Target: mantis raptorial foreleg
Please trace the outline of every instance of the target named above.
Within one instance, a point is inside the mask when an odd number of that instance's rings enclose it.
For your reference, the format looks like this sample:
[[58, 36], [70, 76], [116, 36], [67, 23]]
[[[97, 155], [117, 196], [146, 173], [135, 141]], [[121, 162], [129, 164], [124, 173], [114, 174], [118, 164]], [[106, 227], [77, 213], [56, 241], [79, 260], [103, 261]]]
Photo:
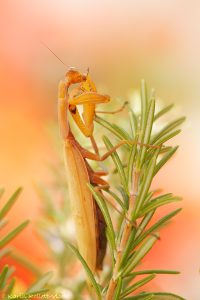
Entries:
[[[95, 106], [100, 103], [107, 103], [110, 99], [108, 96], [99, 94], [94, 92], [83, 92], [83, 93], [75, 97], [71, 98], [69, 98], [69, 110], [75, 122], [83, 134], [87, 137], [91, 137], [93, 133], [93, 129], [94, 125], [93, 125], [95, 113]], [[77, 105], [83, 105], [83, 120], [77, 108]]]

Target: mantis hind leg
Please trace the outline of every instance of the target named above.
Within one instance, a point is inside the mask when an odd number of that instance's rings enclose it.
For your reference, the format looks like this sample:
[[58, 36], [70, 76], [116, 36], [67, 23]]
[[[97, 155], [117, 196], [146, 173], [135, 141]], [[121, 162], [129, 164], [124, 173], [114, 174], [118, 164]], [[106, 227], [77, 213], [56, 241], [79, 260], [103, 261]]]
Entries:
[[146, 147], [156, 149], [161, 149], [162, 147], [162, 145], [159, 146], [155, 145], [145, 144], [137, 141], [129, 140], [121, 140], [118, 144], [113, 147], [102, 156], [98, 155], [95, 153], [93, 153], [81, 147], [80, 149], [83, 156], [85, 158], [97, 161], [103, 161], [106, 159], [114, 152], [123, 145], [127, 144], [130, 145], [139, 145], [143, 147]]

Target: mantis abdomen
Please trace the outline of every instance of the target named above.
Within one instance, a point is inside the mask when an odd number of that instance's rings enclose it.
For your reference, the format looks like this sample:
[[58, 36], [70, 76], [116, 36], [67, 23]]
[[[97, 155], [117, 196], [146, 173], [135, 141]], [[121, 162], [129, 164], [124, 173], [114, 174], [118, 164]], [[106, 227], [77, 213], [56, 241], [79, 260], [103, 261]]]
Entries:
[[90, 268], [92, 272], [102, 268], [102, 264], [105, 253], [106, 247], [105, 226], [105, 222], [103, 216], [94, 199], [88, 187], [90, 180], [89, 174], [86, 165], [85, 161], [81, 153], [73, 139], [69, 139], [64, 142], [65, 159], [67, 174], [67, 178], [72, 212], [75, 224], [77, 241], [79, 250], [81, 254], [87, 263]]

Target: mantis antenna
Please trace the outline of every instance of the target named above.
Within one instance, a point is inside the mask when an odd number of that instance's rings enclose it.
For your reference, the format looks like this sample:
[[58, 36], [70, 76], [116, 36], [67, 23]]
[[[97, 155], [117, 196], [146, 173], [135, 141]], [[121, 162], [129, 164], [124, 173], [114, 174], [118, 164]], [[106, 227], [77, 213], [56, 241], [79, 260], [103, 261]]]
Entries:
[[66, 65], [53, 51], [41, 40], [40, 39], [40, 43], [52, 53], [64, 66], [68, 68], [69, 66]]

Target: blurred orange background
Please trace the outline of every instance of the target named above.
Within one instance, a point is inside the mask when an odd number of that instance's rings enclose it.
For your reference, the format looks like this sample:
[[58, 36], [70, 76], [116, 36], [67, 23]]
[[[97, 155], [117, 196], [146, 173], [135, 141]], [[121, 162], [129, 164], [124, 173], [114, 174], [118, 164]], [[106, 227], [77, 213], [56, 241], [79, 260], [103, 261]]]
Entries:
[[[200, 128], [199, 106], [200, 92], [199, 86], [200, 70], [200, 1], [172, 1], [125, 0], [93, 1], [81, 0], [75, 1], [57, 0], [12, 1], [8, 0], [1, 3], [0, 18], [0, 35], [1, 39], [0, 52], [0, 97], [1, 101], [0, 118], [0, 135], [1, 139], [0, 154], [0, 182], [6, 189], [7, 197], [21, 184], [25, 190], [10, 215], [11, 228], [25, 218], [35, 220], [40, 212], [40, 205], [32, 183], [48, 178], [46, 163], [56, 161], [56, 152], [52, 145], [47, 128], [49, 123], [56, 120], [56, 107], [57, 85], [60, 79], [64, 76], [66, 69], [50, 52], [41, 45], [40, 40], [44, 41], [67, 65], [74, 66], [83, 71], [89, 67], [94, 80], [101, 89], [116, 98], [126, 99], [133, 89], [139, 87], [140, 79], [145, 78], [149, 87], [154, 87], [157, 94], [167, 103], [175, 102], [174, 116], [186, 115], [187, 119], [180, 136], [174, 139], [174, 144], [179, 144], [180, 148], [175, 157], [161, 172], [154, 185], [184, 197], [183, 211], [169, 226], [162, 231], [161, 240], [145, 261], [146, 267], [179, 269], [182, 275], [174, 276], [161, 276], [154, 281], [160, 289], [177, 293], [190, 300], [200, 300], [199, 268], [200, 254], [200, 186], [199, 182], [200, 166], [200, 158], [199, 154], [200, 144], [199, 132]], [[28, 255], [33, 261], [42, 262], [45, 256], [45, 247], [35, 235], [32, 224], [14, 242], [15, 246]]]

